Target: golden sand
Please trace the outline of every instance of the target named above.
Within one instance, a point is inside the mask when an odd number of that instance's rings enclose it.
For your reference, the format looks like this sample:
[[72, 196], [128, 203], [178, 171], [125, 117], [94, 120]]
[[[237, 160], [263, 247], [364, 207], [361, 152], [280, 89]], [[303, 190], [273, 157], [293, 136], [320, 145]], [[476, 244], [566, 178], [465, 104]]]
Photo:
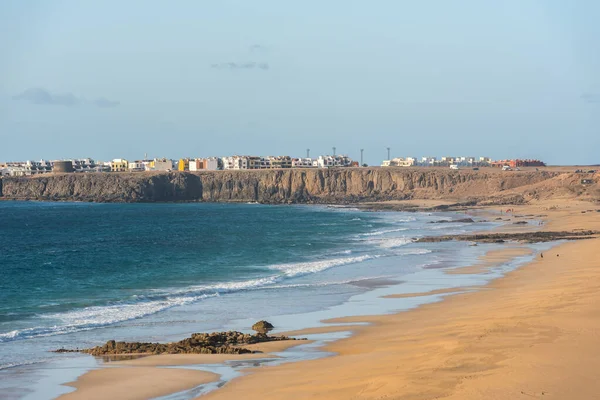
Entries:
[[204, 383], [210, 382], [218, 377], [217, 375], [201, 371], [147, 367], [125, 368], [109, 367], [90, 372], [82, 376], [75, 382], [68, 385], [76, 388], [76, 391], [59, 397], [65, 400], [75, 400], [79, 399], [94, 400], [118, 399], [143, 400], [193, 388]]

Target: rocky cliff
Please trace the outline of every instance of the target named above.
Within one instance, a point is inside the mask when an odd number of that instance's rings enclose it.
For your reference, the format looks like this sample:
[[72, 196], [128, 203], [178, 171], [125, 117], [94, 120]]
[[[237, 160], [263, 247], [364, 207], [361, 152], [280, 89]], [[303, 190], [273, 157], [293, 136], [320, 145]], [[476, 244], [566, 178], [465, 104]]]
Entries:
[[0, 182], [0, 198], [40, 200], [114, 202], [160, 202], [181, 201], [286, 203], [350, 203], [362, 201], [373, 201], [414, 199], [473, 199], [479, 201], [520, 202], [548, 194], [547, 187], [551, 187], [553, 192], [579, 193], [583, 190], [576, 174], [547, 171], [504, 172], [492, 170], [482, 171], [411, 168], [347, 168], [343, 169], [313, 169], [233, 171], [142, 173], [57, 174], [32, 177], [5, 177]]

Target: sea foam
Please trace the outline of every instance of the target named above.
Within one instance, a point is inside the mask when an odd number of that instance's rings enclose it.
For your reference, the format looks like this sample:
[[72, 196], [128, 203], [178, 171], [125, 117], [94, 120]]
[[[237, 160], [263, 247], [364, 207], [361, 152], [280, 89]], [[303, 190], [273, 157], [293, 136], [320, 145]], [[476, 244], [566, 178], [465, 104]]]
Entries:
[[267, 267], [280, 273], [261, 278], [238, 281], [232, 281], [209, 285], [192, 286], [180, 289], [170, 289], [151, 290], [142, 295], [134, 295], [129, 302], [100, 306], [87, 307], [82, 309], [59, 313], [40, 315], [41, 318], [50, 322], [47, 326], [20, 329], [0, 334], [0, 343], [32, 338], [58, 335], [100, 328], [143, 317], [174, 307], [190, 304], [223, 294], [247, 290], [255, 290], [273, 285], [286, 279], [319, 272], [335, 267], [376, 258], [376, 256], [364, 255], [355, 257], [347, 257], [325, 260], [306, 262], [273, 265]]

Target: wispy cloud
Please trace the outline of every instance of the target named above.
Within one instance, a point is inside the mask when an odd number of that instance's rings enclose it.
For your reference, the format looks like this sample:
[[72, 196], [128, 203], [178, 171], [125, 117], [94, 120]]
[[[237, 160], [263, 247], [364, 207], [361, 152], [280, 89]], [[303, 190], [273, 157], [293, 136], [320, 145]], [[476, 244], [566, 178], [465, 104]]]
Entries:
[[105, 98], [99, 98], [97, 99], [92, 101], [92, 104], [102, 108], [110, 108], [119, 106], [120, 102], [116, 101], [109, 100]]
[[265, 53], [269, 51], [269, 47], [259, 44], [254, 44], [250, 46], [249, 47], [248, 49], [250, 53]]
[[255, 69], [260, 70], [265, 70], [263, 71], [269, 70], [270, 67], [268, 63], [264, 62], [246, 62], [242, 63], [230, 62], [225, 63], [219, 63], [211, 64], [211, 69], [224, 70], [251, 70]]
[[102, 97], [94, 100], [88, 100], [82, 97], [78, 97], [71, 93], [54, 93], [42, 88], [30, 88], [25, 90], [21, 93], [13, 96], [13, 100], [27, 102], [38, 105], [56, 105], [70, 107], [82, 105], [91, 105], [103, 108], [108, 108], [117, 107], [120, 103], [117, 101], [113, 101]]
[[600, 103], [600, 94], [598, 93], [587, 92], [587, 93], [582, 94], [581, 97], [582, 100], [588, 103]]

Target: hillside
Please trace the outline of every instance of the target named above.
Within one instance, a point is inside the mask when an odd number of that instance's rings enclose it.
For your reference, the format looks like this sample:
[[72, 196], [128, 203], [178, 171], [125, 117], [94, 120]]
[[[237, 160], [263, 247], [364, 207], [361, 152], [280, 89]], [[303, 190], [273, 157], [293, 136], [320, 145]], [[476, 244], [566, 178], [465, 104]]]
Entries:
[[[555, 197], [578, 198], [588, 200], [600, 199], [600, 174], [581, 174], [551, 170], [533, 171], [502, 171], [487, 169], [481, 171], [414, 168], [348, 168], [327, 170], [321, 169], [272, 170], [147, 173], [54, 174], [31, 177], [5, 177], [0, 182], [0, 199], [114, 202], [186, 202], [193, 201], [216, 202], [303, 203], [352, 203], [366, 201], [404, 200], [409, 199], [440, 199], [462, 201], [473, 201], [483, 204], [498, 204], [521, 203], [536, 199]], [[581, 185], [582, 178], [594, 180], [591, 185]]]

